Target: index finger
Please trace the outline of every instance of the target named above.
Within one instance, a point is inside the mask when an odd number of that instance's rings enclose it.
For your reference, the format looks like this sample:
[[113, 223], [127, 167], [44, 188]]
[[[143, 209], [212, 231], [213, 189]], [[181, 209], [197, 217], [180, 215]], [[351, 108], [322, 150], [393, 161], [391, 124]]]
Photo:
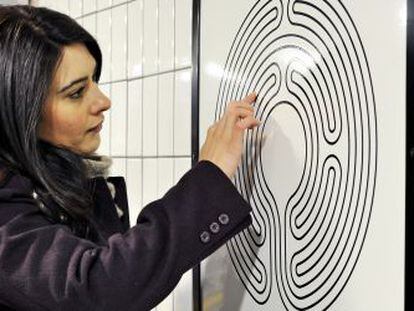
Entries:
[[247, 104], [252, 104], [256, 99], [257, 98], [257, 94], [254, 92], [252, 92], [242, 99], [242, 102], [249, 103]]

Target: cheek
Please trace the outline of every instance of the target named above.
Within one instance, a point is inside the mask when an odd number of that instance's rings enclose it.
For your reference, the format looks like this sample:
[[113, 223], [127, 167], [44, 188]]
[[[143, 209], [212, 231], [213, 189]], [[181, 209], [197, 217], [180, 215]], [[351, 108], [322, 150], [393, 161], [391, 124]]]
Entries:
[[62, 141], [66, 143], [76, 143], [83, 139], [85, 135], [86, 127], [86, 122], [85, 114], [80, 112], [80, 110], [68, 109], [63, 109], [61, 110], [55, 110], [51, 119], [51, 129], [55, 135], [55, 137]]

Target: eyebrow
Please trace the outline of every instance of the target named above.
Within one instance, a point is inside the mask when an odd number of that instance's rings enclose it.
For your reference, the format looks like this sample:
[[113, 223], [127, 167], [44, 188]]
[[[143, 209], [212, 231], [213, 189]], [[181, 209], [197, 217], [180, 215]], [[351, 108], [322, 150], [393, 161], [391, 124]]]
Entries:
[[[88, 80], [88, 76], [84, 76], [86, 77], [82, 77], [71, 82], [58, 91], [58, 94], [60, 94], [62, 93], [73, 86], [80, 83]], [[97, 68], [97, 64], [95, 64], [95, 66], [93, 76], [95, 76]]]

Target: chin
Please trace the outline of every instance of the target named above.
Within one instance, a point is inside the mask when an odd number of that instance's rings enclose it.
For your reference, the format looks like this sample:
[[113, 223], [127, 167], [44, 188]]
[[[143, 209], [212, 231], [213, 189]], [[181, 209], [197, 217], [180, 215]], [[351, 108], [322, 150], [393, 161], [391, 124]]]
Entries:
[[89, 142], [86, 146], [86, 144], [81, 148], [80, 153], [84, 155], [90, 155], [96, 152], [98, 149], [100, 145], [100, 138], [101, 137], [97, 136], [96, 137], [93, 141]]

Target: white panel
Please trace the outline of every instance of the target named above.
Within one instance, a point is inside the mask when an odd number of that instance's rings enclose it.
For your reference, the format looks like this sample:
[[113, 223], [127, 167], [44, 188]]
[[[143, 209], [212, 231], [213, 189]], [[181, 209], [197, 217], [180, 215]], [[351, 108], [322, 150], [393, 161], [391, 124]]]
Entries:
[[217, 253], [204, 260], [203, 299], [208, 310], [268, 311], [272, 310], [404, 311], [404, 286], [405, 172], [406, 46], [406, 0], [368, 0], [364, 1], [334, 0], [290, 1], [210, 0], [203, 1], [201, 21], [201, 64], [200, 107], [202, 138], [211, 121], [223, 115], [229, 101], [239, 99], [249, 91], [257, 91], [256, 112], [263, 125], [246, 135], [244, 153], [236, 178], [236, 187], [252, 207], [253, 225], [228, 243], [223, 252]]
[[159, 97], [158, 120], [158, 155], [164, 156], [173, 155], [174, 133], [174, 76], [173, 72], [168, 74], [164, 74], [159, 76], [159, 86], [158, 91]]
[[[101, 142], [97, 152], [99, 154], [109, 155], [110, 153], [110, 138], [111, 116], [110, 118], [111, 113], [111, 109], [106, 111], [105, 110], [104, 115], [105, 121], [104, 121], [102, 129], [100, 133]], [[111, 98], [110, 85], [108, 84], [104, 84], [106, 85], [100, 85], [99, 87], [104, 94], [109, 98]]]
[[176, 76], [175, 86], [176, 85], [175, 91], [174, 116], [174, 155], [191, 155], [191, 72], [188, 70], [184, 71], [178, 72], [177, 71]]
[[143, 181], [144, 179], [143, 186], [143, 207], [149, 203], [153, 201], [158, 199], [157, 173], [157, 159], [150, 158], [148, 159], [143, 159]]
[[127, 97], [126, 82], [121, 82], [112, 84], [112, 94], [111, 131], [111, 156], [126, 156], [126, 135], [127, 123], [126, 125], [127, 117]]
[[101, 82], [109, 82], [111, 79], [111, 24], [112, 26], [111, 19], [111, 11], [104, 11], [97, 13], [98, 22], [97, 20], [97, 39], [99, 44], [102, 51], [103, 63], [101, 78]]
[[99, 10], [110, 7], [112, 4], [112, 0], [98, 0], [97, 4], [98, 10]]
[[142, 206], [142, 159], [127, 159], [127, 189], [129, 209], [130, 218], [130, 222], [131, 226], [135, 225], [138, 215], [141, 210]]
[[112, 0], [113, 4], [112, 2], [112, 5], [115, 5], [127, 2], [127, 1], [131, 1], [129, 0]]
[[174, 160], [171, 158], [159, 158], [158, 161], [158, 197], [160, 198], [173, 186], [174, 176]]
[[141, 76], [143, 73], [143, 21], [143, 0], [138, 0], [128, 4], [128, 77], [132, 77]]
[[124, 79], [126, 78], [126, 65], [127, 37], [127, 5], [122, 5], [112, 9], [112, 75], [111, 79], [114, 81]]
[[96, 37], [96, 16], [94, 13], [93, 15], [85, 16], [83, 19], [83, 27], [94, 37]]
[[175, 3], [176, 7], [175, 11], [176, 19], [175, 17], [176, 27], [175, 31], [176, 41], [176, 50], [175, 54], [176, 60], [176, 67], [183, 67], [191, 65], [191, 29], [192, 7], [192, 0], [176, 0]]
[[143, 103], [142, 90], [142, 80], [134, 80], [129, 82], [128, 87], [128, 116], [127, 155], [130, 156], [138, 156], [142, 155], [142, 129], [143, 125], [142, 114]]
[[150, 0], [144, 0], [144, 30], [143, 53], [143, 69], [145, 74], [154, 73], [158, 71], [158, 1]]
[[157, 153], [157, 104], [158, 82], [158, 77], [152, 77], [143, 79], [143, 155], [149, 156], [155, 156]]
[[112, 164], [110, 168], [110, 176], [121, 176], [125, 178], [126, 178], [126, 158], [112, 158], [113, 163]]
[[[97, 10], [97, 1], [100, 2], [97, 0], [83, 0], [83, 14], [86, 14], [94, 12]], [[70, 1], [73, 2], [73, 0]]]
[[80, 1], [69, 1], [69, 7], [70, 17], [71, 15], [74, 19], [75, 18], [82, 15], [82, 10], [83, 2], [79, 0]]
[[175, 28], [174, 15], [174, 1], [168, 0], [159, 0], [159, 28], [160, 26], [159, 35], [159, 69], [162, 73], [162, 71], [170, 70], [174, 68], [174, 32]]

